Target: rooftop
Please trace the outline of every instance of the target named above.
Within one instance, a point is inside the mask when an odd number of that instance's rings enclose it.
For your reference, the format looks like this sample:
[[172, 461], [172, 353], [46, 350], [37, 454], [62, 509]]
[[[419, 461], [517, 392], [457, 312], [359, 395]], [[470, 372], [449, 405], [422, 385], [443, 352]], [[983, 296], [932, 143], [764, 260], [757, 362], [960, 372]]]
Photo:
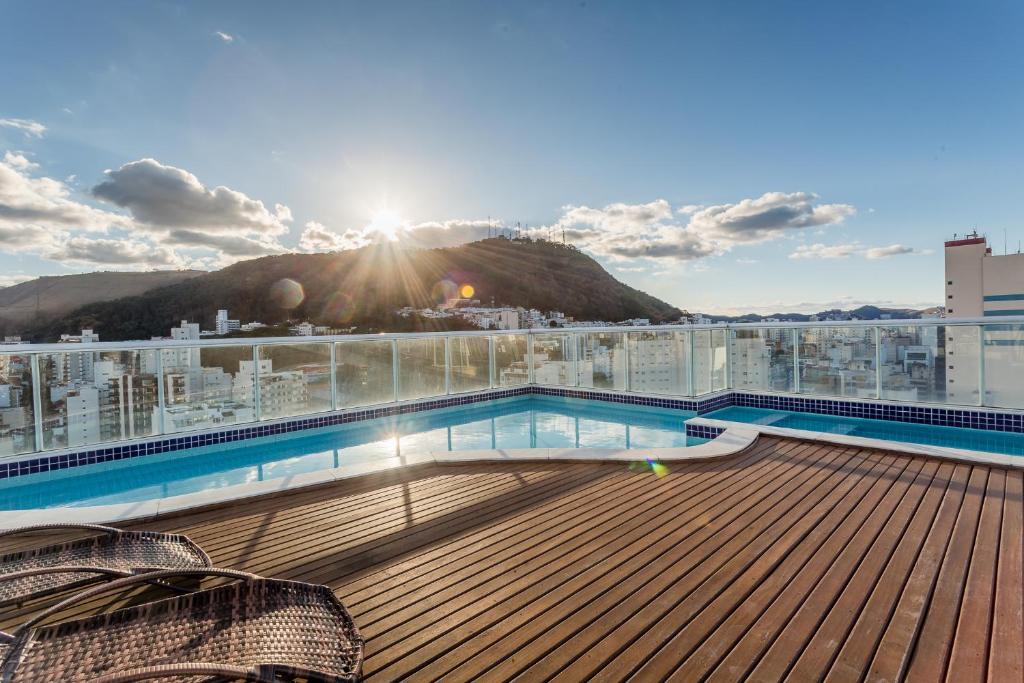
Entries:
[[[908, 674], [919, 680], [1021, 680], [1024, 663], [1022, 615], [1022, 471], [763, 436], [749, 450], [725, 459], [674, 465], [665, 476], [619, 464], [530, 462], [413, 467], [159, 519], [140, 526], [185, 532], [210, 553], [215, 564], [271, 576], [328, 584], [348, 606], [367, 640], [366, 677], [370, 680], [626, 680], [820, 680], [897, 680]], [[39, 603], [0, 617], [0, 629], [9, 630]]]

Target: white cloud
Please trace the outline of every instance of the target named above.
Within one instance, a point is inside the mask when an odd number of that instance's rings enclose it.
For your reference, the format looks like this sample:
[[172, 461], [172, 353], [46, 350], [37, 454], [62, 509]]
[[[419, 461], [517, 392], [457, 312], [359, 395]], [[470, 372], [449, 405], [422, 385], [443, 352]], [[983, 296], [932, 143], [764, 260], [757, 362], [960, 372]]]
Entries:
[[789, 255], [789, 259], [832, 259], [847, 258], [860, 252], [860, 247], [856, 244], [827, 245], [819, 243], [808, 245], [799, 245], [794, 252]]
[[331, 252], [347, 248], [348, 241], [341, 235], [329, 229], [321, 223], [310, 221], [305, 224], [305, 228], [299, 239], [299, 250], [307, 252]]
[[855, 213], [855, 208], [847, 204], [816, 204], [817, 194], [803, 192], [789, 193], [769, 192], [756, 199], [744, 199], [737, 203], [706, 207], [693, 213], [688, 228], [697, 232], [706, 238], [734, 243], [746, 243], [763, 241], [775, 238], [788, 231], [840, 223]]
[[[31, 253], [65, 264], [124, 267], [132, 269], [176, 267], [216, 264], [222, 266], [239, 259], [289, 251], [277, 240], [292, 219], [290, 208], [277, 203], [271, 212], [263, 204], [225, 186], [207, 190], [191, 173], [144, 159], [107, 173], [107, 179], [93, 190], [93, 195], [131, 211], [130, 216], [99, 209], [74, 198], [68, 186], [59, 180], [31, 175], [36, 166], [23, 154], [8, 151], [0, 162], [0, 249], [12, 253]], [[89, 233], [105, 233], [104, 238], [90, 238]]]
[[14, 169], [20, 172], [30, 171], [37, 169], [39, 165], [29, 160], [23, 153], [7, 151], [4, 156], [4, 163]]
[[[350, 229], [339, 235], [333, 231], [325, 243], [331, 245], [332, 250], [356, 248], [380, 242], [396, 242], [406, 245], [427, 248], [454, 246], [487, 238], [493, 229], [502, 225], [487, 220], [457, 219], [442, 221], [432, 221], [415, 224], [408, 222], [399, 222], [390, 220], [376, 221], [361, 228]], [[309, 232], [310, 225], [315, 225], [324, 230], [319, 224], [307, 224], [307, 231], [303, 233], [304, 238]], [[300, 248], [310, 250], [302, 245], [300, 238]], [[313, 239], [313, 232], [306, 242]]]
[[93, 266], [138, 267], [152, 268], [169, 267], [183, 268], [187, 263], [171, 249], [138, 241], [117, 239], [91, 238], [77, 236], [63, 241], [42, 254], [46, 258], [66, 264]]
[[[666, 200], [660, 199], [644, 204], [612, 204], [600, 209], [583, 206], [567, 206], [553, 227], [558, 235], [564, 229], [566, 238], [574, 244], [598, 255], [616, 259], [643, 257], [689, 261], [726, 253], [739, 245], [767, 241], [814, 227], [838, 224], [855, 213], [854, 207], [846, 204], [820, 204], [816, 194], [804, 192], [789, 193], [771, 192], [754, 199], [744, 199], [737, 203], [710, 206], [686, 205], [674, 211]], [[547, 226], [533, 232], [538, 235], [546, 234]], [[678, 220], [678, 216], [686, 216], [685, 223]]]
[[890, 246], [869, 248], [865, 252], [866, 259], [884, 259], [900, 255], [911, 255], [924, 253], [914, 248], [899, 244], [888, 245]]
[[33, 120], [14, 118], [0, 118], [0, 127], [4, 127], [22, 131], [26, 136], [31, 137], [41, 138], [47, 129], [44, 125]]
[[7, 273], [9, 274], [0, 274], [0, 288], [13, 286], [27, 281], [35, 279], [35, 276], [22, 274]]
[[215, 31], [213, 35], [219, 38], [222, 42], [226, 43], [230, 43], [234, 42], [235, 38], [234, 36], [224, 32], [220, 31]]
[[106, 171], [107, 179], [92, 189], [93, 196], [129, 210], [136, 221], [159, 228], [189, 227], [229, 233], [254, 231], [272, 235], [284, 234], [288, 231], [282, 219], [291, 220], [290, 211], [280, 204], [275, 207], [277, 213], [271, 213], [261, 201], [252, 199], [243, 193], [223, 186], [210, 189], [203, 185], [196, 176], [182, 169], [162, 164], [154, 159], [146, 158], [123, 165], [120, 169]]
[[210, 189], [202, 184], [196, 176], [183, 169], [165, 165], [153, 159], [142, 159], [123, 165], [120, 169], [107, 171], [107, 179], [92, 189], [93, 196], [126, 209], [131, 213], [136, 229], [152, 234], [158, 242], [174, 246], [213, 249], [229, 256], [253, 256], [288, 251], [276, 239], [289, 231], [286, 223], [293, 220], [290, 208], [282, 204], [276, 204], [272, 213], [261, 201], [253, 199], [241, 192], [222, 186]]
[[31, 242], [39, 232], [54, 233], [69, 230], [104, 231], [111, 227], [127, 227], [130, 222], [126, 217], [94, 208], [71, 198], [70, 192], [64, 183], [50, 178], [30, 176], [31, 164], [23, 156], [7, 153], [0, 163], [0, 230], [10, 234], [22, 233], [24, 246], [31, 247]]
[[858, 256], [873, 260], [888, 258], [901, 255], [919, 255], [932, 253], [928, 250], [919, 250], [905, 245], [897, 244], [881, 247], [864, 247], [857, 243], [832, 245], [827, 245], [819, 243], [808, 245], [799, 245], [794, 252], [789, 255], [789, 259], [829, 259], [846, 258], [852, 256]]

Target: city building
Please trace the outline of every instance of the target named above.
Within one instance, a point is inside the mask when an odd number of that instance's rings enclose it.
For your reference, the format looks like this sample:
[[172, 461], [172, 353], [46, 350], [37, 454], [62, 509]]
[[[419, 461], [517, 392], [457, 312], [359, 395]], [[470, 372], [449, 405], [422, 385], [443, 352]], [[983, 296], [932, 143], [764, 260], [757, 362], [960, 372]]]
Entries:
[[228, 310], [224, 309], [219, 309], [216, 315], [215, 324], [215, 330], [216, 334], [221, 335], [227, 334], [231, 332], [240, 330], [241, 326], [240, 320], [234, 319], [229, 319], [228, 314]]
[[985, 237], [974, 232], [964, 238], [945, 241], [945, 265], [946, 317], [953, 318], [1024, 315], [1024, 254], [1020, 253], [1000, 255], [994, 255]]

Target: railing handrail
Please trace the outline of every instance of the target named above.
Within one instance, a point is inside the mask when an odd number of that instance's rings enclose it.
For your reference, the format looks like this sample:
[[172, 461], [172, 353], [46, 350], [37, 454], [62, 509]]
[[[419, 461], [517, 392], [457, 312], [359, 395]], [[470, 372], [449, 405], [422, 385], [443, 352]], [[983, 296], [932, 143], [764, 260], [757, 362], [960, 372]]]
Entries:
[[633, 326], [575, 326], [551, 328], [540, 327], [505, 330], [500, 329], [482, 330], [394, 333], [264, 337], [206, 338], [196, 340], [179, 340], [167, 339], [78, 343], [0, 344], [0, 354], [21, 355], [38, 353], [93, 351], [117, 351], [172, 348], [267, 345], [423, 338], [429, 337], [477, 336], [554, 333], [684, 331], [688, 330], [829, 327], [975, 326], [980, 324], [987, 325], [1024, 324], [1024, 316], [1001, 316], [996, 317], [903, 319], [831, 321], [688, 324]]

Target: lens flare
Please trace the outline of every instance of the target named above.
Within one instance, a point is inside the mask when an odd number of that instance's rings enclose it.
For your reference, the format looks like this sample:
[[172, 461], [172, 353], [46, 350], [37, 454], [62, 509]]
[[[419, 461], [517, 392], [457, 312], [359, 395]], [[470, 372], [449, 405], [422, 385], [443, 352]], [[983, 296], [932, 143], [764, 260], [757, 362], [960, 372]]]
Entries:
[[272, 303], [281, 308], [290, 309], [294, 308], [301, 304], [305, 297], [304, 291], [302, 285], [296, 281], [288, 278], [284, 278], [274, 283], [270, 288], [269, 293], [270, 299]]
[[327, 300], [324, 305], [321, 317], [325, 320], [337, 323], [350, 323], [355, 317], [358, 309], [357, 302], [350, 294], [343, 292], [334, 292]]
[[651, 472], [660, 478], [666, 476], [670, 471], [666, 465], [652, 458], [648, 458], [644, 461], [637, 461], [631, 462], [629, 468], [631, 472]]
[[460, 293], [461, 297], [466, 299], [470, 299], [475, 295], [475, 290], [473, 286], [469, 284], [464, 284], [460, 289]]
[[431, 297], [435, 304], [442, 305], [452, 299], [457, 298], [459, 289], [457, 284], [451, 280], [445, 279], [435, 284], [432, 288], [431, 293]]

